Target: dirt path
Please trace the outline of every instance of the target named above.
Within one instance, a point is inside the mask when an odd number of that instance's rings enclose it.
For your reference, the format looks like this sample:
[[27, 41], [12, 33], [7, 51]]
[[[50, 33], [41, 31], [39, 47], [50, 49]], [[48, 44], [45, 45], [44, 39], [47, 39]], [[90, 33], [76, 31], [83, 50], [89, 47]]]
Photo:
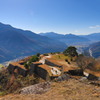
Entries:
[[41, 59], [40, 59], [39, 63], [40, 62], [43, 64], [45, 64], [45, 60], [48, 58], [51, 58], [51, 55], [47, 56], [45, 56]]

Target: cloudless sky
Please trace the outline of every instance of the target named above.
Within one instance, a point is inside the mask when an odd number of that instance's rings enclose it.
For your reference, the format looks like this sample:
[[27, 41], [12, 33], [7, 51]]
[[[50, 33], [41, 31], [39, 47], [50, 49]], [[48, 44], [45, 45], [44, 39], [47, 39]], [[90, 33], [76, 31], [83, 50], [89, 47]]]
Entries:
[[96, 32], [100, 32], [100, 0], [0, 0], [0, 22], [4, 23], [5, 24], [9, 24], [15, 27], [27, 30], [30, 30], [37, 33], [44, 32], [51, 32], [51, 31], [63, 34], [73, 33], [74, 34], [87, 34]]

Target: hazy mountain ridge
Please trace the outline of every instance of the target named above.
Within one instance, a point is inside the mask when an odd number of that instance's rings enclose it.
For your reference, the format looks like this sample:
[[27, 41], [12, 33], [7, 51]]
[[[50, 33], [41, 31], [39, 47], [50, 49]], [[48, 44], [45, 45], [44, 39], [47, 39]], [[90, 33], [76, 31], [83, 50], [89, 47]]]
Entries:
[[67, 45], [61, 42], [53, 40], [54, 39], [49, 39], [48, 37], [42, 36], [41, 36], [30, 31], [27, 31], [19, 29], [13, 28], [12, 26], [8, 25], [7, 25], [0, 23], [0, 46], [1, 50], [0, 55], [0, 62], [6, 61], [7, 60], [11, 60], [21, 56], [26, 56], [34, 54], [40, 52], [38, 53], [43, 53], [54, 52], [63, 51], [67, 46]]
[[79, 36], [84, 37], [92, 41], [92, 42], [96, 42], [100, 41], [100, 33], [91, 33], [93, 34], [85, 35], [81, 35]]
[[49, 33], [40, 33], [40, 35], [49, 37], [49, 38], [53, 39], [58, 40], [67, 44], [68, 45], [75, 45], [86, 44], [87, 42], [90, 43], [90, 40], [84, 37], [83, 37], [76, 35], [72, 34], [68, 34], [64, 35], [52, 32], [47, 32]]
[[[61, 41], [63, 41], [63, 42], [69, 42], [70, 41], [72, 43], [76, 42], [76, 43], [79, 41], [79, 42], [90, 42], [91, 43], [100, 41], [100, 33], [92, 33], [87, 35], [75, 35], [75, 34], [65, 34], [64, 36], [63, 34], [55, 33], [55, 32], [40, 33], [40, 35], [42, 35], [42, 36], [46, 36], [53, 39], [55, 39], [55, 38]], [[74, 41], [75, 39], [76, 41]], [[68, 41], [68, 40], [70, 40]]]

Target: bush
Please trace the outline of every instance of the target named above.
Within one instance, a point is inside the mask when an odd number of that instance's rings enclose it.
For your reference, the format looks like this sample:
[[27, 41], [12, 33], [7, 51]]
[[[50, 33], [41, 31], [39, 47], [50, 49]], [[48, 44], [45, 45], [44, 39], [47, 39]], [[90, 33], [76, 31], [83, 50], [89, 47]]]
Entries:
[[38, 53], [36, 55], [37, 57], [41, 57], [39, 56], [42, 54]]
[[24, 67], [27, 69], [29, 69], [29, 64], [26, 63], [28, 62], [24, 63]]
[[57, 54], [60, 54], [62, 52], [57, 52]]
[[7, 92], [6, 91], [2, 91], [1, 93], [0, 91], [0, 96], [3, 96], [7, 94]]
[[35, 62], [39, 60], [39, 57], [37, 55], [33, 55], [31, 59], [27, 62], [24, 63], [25, 68], [28, 69], [29, 69], [29, 66], [33, 63], [31, 62]]
[[54, 53], [56, 52], [51, 52], [52, 55], [56, 54]]
[[88, 68], [94, 71], [100, 71], [100, 59], [96, 59], [96, 60], [90, 63], [87, 67]]
[[30, 58], [29, 62], [35, 62], [39, 60], [38, 56], [37, 55], [33, 55], [31, 59]]
[[45, 56], [50, 56], [47, 54], [42, 54]]
[[88, 57], [81, 55], [79, 56], [78, 57], [76, 60], [77, 65], [84, 70], [84, 69], [89, 68], [89, 70], [91, 66], [92, 68], [92, 66], [95, 61], [95, 59], [91, 57]]

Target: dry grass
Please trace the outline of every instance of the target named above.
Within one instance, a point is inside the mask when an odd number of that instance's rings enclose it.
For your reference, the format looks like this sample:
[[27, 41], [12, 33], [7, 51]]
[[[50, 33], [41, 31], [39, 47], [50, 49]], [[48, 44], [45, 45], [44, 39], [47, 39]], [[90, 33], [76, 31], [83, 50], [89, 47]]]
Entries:
[[70, 62], [70, 57], [66, 56], [63, 54], [55, 54], [57, 55], [54, 55], [53, 54], [52, 59], [57, 60], [63, 60], [68, 59]]
[[100, 71], [94, 71], [87, 69], [85, 69], [85, 72], [89, 73], [98, 77], [100, 77]]
[[[53, 62], [53, 63], [58, 65], [63, 66], [63, 69], [65, 73], [66, 71], [74, 69], [78, 69], [78, 65], [77, 67], [75, 62], [71, 62], [70, 60], [71, 58], [67, 56], [66, 56], [63, 54], [54, 54], [56, 55], [52, 55], [51, 58], [48, 58], [49, 61]], [[65, 61], [66, 59], [72, 64], [67, 64], [69, 63]], [[75, 59], [77, 58], [72, 58]]]
[[94, 68], [98, 71], [100, 71], [100, 58], [96, 60], [95, 63]]
[[58, 83], [55, 82], [53, 83], [52, 84], [51, 90], [41, 95], [33, 95], [35, 94], [31, 95], [9, 95], [2, 98], [0, 100], [100, 100], [100, 87], [95, 86], [88, 84], [80, 82], [79, 81], [74, 79], [70, 79], [69, 81], [65, 81]]

